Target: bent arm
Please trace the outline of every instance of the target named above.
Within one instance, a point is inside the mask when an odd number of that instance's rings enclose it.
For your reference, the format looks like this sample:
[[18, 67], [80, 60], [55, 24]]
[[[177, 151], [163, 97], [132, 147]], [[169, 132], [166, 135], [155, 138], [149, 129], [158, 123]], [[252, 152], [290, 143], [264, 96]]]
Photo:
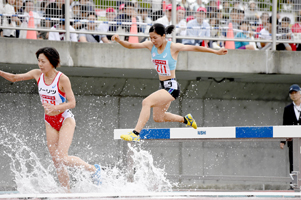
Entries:
[[4, 72], [0, 70], [0, 76], [1, 76], [7, 80], [13, 82], [23, 81], [27, 80], [34, 79], [38, 80], [39, 75], [40, 77], [41, 71], [39, 69], [36, 69], [32, 70], [26, 73], [22, 74], [14, 74], [6, 72]]
[[55, 110], [57, 110], [61, 111], [74, 108], [76, 105], [76, 103], [73, 91], [71, 87], [71, 83], [69, 79], [66, 75], [63, 74], [60, 79], [60, 83], [59, 83], [62, 88], [62, 91], [65, 92], [66, 96], [67, 102], [56, 106]]

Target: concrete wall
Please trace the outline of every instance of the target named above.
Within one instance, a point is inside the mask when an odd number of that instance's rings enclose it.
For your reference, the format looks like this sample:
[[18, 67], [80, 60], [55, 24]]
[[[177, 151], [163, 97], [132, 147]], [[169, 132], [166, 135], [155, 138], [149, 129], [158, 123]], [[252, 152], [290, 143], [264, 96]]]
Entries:
[[[76, 155], [91, 163], [101, 163], [105, 166], [115, 165], [121, 159], [126, 166], [125, 154], [126, 148], [126, 142], [113, 140], [113, 129], [118, 128], [134, 128], [141, 106], [141, 102], [148, 94], [157, 89], [158, 80], [100, 78], [84, 77], [70, 77], [78, 105], [73, 110], [77, 124], [75, 136], [70, 150], [70, 154]], [[164, 167], [169, 175], [193, 175], [197, 176], [206, 175], [268, 176], [288, 176], [288, 149], [280, 150], [278, 141], [184, 141], [180, 142], [174, 141], [146, 141], [142, 147], [151, 151], [155, 161], [160, 167]], [[216, 83], [212, 81], [180, 81], [183, 92], [180, 98], [173, 102], [169, 111], [173, 113], [183, 115], [190, 113], [195, 117], [199, 126], [254, 126], [281, 125], [284, 106], [289, 103], [287, 92], [289, 85], [285, 84], [241, 83], [230, 82]], [[36, 91], [36, 87], [33, 81], [13, 83], [0, 79], [0, 113], [1, 119], [0, 126], [4, 126], [11, 132], [17, 133], [41, 158], [50, 158], [45, 143], [45, 131], [43, 119], [43, 111]], [[252, 182], [182, 179], [180, 187], [201, 188], [254, 189], [262, 189], [262, 183]], [[9, 188], [14, 186], [13, 178], [8, 166], [10, 162], [6, 155], [0, 155], [1, 159], [0, 187]], [[183, 125], [176, 123], [155, 123], [151, 118], [145, 127], [159, 128], [180, 127]], [[273, 189], [288, 188], [285, 183], [263, 182]], [[1, 151], [6, 149], [0, 146]]]
[[[59, 68], [70, 77], [78, 105], [73, 110], [77, 124], [75, 136], [70, 150], [70, 154], [79, 156], [90, 163], [100, 163], [104, 166], [115, 165], [120, 159], [125, 167], [126, 142], [113, 140], [113, 130], [117, 128], [131, 128], [135, 126], [143, 99], [158, 88], [157, 76], [149, 61], [151, 55], [145, 50], [129, 50], [122, 48], [117, 44], [103, 44], [105, 45], [23, 40], [0, 39], [0, 69], [10, 72], [23, 72], [36, 67], [37, 63], [34, 53], [39, 48], [45, 46], [54, 46], [60, 51], [63, 68]], [[288, 89], [291, 84], [298, 82], [301, 72], [297, 64], [301, 60], [300, 53], [248, 51], [230, 51], [227, 56], [219, 57], [209, 54], [199, 54], [191, 52], [181, 53], [178, 60], [178, 70], [177, 75], [182, 91], [181, 97], [172, 103], [169, 111], [181, 115], [192, 113], [199, 126], [217, 127], [222, 126], [254, 126], [281, 125], [284, 106], [290, 102], [288, 96]], [[193, 175], [197, 176], [210, 175], [249, 176], [288, 176], [288, 151], [279, 149], [279, 141], [209, 141], [145, 141], [143, 148], [150, 150], [158, 166], [165, 168], [168, 175]], [[0, 127], [6, 127], [11, 133], [15, 133], [31, 147], [43, 161], [46, 167], [49, 163], [50, 157], [46, 147], [43, 111], [37, 92], [36, 83], [32, 81], [17, 83], [12, 83], [0, 78]], [[182, 188], [262, 189], [262, 184], [271, 189], [281, 189], [288, 188], [288, 183], [278, 182], [225, 181], [219, 180], [198, 180], [193, 178], [180, 180]], [[0, 189], [11, 189], [15, 187], [12, 174], [9, 169], [10, 159], [4, 154], [0, 154]], [[151, 118], [146, 127], [156, 128], [183, 127], [177, 123], [155, 123]], [[236, 77], [234, 82], [225, 81], [218, 83], [204, 77]], [[0, 151], [4, 152], [8, 148], [0, 145]], [[200, 81], [196, 81], [196, 77], [202, 77]]]

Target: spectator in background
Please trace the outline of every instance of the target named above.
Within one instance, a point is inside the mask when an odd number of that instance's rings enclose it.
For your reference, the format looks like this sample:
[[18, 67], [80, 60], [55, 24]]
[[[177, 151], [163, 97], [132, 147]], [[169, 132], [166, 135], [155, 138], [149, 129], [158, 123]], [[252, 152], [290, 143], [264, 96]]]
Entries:
[[[268, 22], [269, 18], [269, 14], [267, 12], [263, 12], [260, 18], [261, 20], [261, 25], [260, 23], [256, 30], [256, 33], [259, 33], [264, 27], [267, 27]], [[256, 34], [255, 37], [255, 38], [259, 38], [258, 34]]]
[[[107, 8], [106, 11], [106, 17], [104, 21], [107, 22], [113, 22], [116, 17], [116, 13], [114, 8]], [[98, 27], [98, 30], [102, 32], [108, 32], [109, 30], [109, 28], [110, 24], [108, 23], [100, 23]]]
[[[106, 35], [99, 35], [89, 34], [81, 33], [83, 34], [79, 34], [79, 42], [84, 42], [101, 43], [109, 43], [111, 42], [107, 39]], [[88, 22], [89, 21], [86, 27], [80, 30], [83, 31], [88, 31], [95, 32], [96, 30], [97, 24], [94, 22], [98, 19], [97, 18], [95, 13], [90, 13], [87, 18]]]
[[[290, 18], [286, 17], [283, 17], [281, 23], [278, 27], [277, 25], [277, 34], [281, 34], [281, 36], [278, 36], [277, 39], [280, 40], [291, 40], [293, 37], [292, 31], [291, 30], [289, 26], [290, 26]], [[276, 49], [279, 50], [285, 50], [292, 51], [292, 49], [290, 45], [286, 43], [279, 43]]]
[[[238, 28], [239, 30], [240, 19], [240, 15], [239, 17], [240, 10], [239, 10], [235, 8], [234, 7], [231, 11], [230, 15], [230, 19], [227, 21], [226, 26], [229, 27], [229, 24], [232, 23], [233, 31], [234, 35], [238, 34], [237, 33]], [[226, 32], [222, 35], [225, 35], [226, 37]]]
[[[137, 23], [139, 19], [135, 16], [134, 5], [132, 2], [127, 2], [125, 5], [125, 12], [124, 14], [120, 14], [116, 17], [114, 21], [119, 22], [132, 22], [132, 18], [135, 17], [136, 17], [136, 21]], [[129, 33], [130, 31], [131, 25], [123, 24], [121, 25], [111, 24], [109, 28], [109, 31], [112, 32], [122, 31], [126, 33]], [[140, 26], [141, 25], [137, 24], [137, 31], [140, 32]], [[127, 41], [128, 41], [129, 36], [125, 36], [124, 40]], [[110, 39], [111, 39], [111, 36], [106, 36]]]
[[125, 4], [124, 3], [119, 6], [119, 10], [118, 14], [124, 14], [125, 12]]
[[207, 16], [208, 18], [211, 14], [215, 14], [216, 13], [218, 9], [217, 8], [217, 4], [216, 0], [210, 0], [209, 2], [209, 6], [207, 8]]
[[[156, 21], [157, 19], [162, 17], [163, 15], [163, 13], [162, 0], [153, 0], [149, 1], [151, 2], [151, 13], [152, 21]], [[167, 4], [169, 4], [168, 2]]]
[[[242, 21], [240, 25], [240, 30], [244, 32], [238, 32], [235, 36], [235, 38], [244, 39], [250, 39], [251, 37], [250, 30], [250, 26], [248, 21]], [[235, 49], [240, 49], [255, 50], [255, 46], [250, 44], [248, 43], [250, 42], [236, 41], [235, 42]]]
[[[290, 98], [293, 102], [284, 108], [283, 119], [283, 125], [300, 125], [301, 123], [301, 114], [300, 116], [301, 109], [301, 93], [300, 95], [301, 90], [299, 85], [295, 84], [291, 85], [289, 91], [289, 96]], [[281, 141], [280, 144], [280, 148], [283, 150], [287, 140], [287, 145], [289, 149], [289, 172], [291, 173], [293, 170], [293, 142], [291, 138], [289, 138], [285, 141]]]
[[294, 25], [292, 27], [292, 32], [295, 33], [301, 33], [301, 15], [300, 15], [296, 17], [296, 21]]
[[94, 12], [89, 10], [89, 6], [85, 5], [80, 5], [80, 16], [74, 19], [76, 20], [73, 25], [74, 28], [78, 30], [79, 30], [85, 27], [86, 25], [86, 23], [79, 20], [86, 20], [89, 13], [92, 12]]
[[[187, 24], [185, 18], [184, 20], [186, 11], [184, 7], [178, 6], [177, 5], [176, 12], [176, 28], [175, 32], [177, 36], [186, 36], [186, 29]], [[176, 43], [182, 43], [182, 39], [176, 39]]]
[[256, 21], [256, 24], [259, 20], [258, 8], [257, 7], [255, 1], [251, 0], [250, 2], [249, 0], [249, 5], [247, 10], [246, 11], [245, 16], [245, 20], [249, 21], [251, 24], [251, 22], [255, 23]]
[[164, 25], [164, 26], [168, 26], [171, 25], [172, 9], [172, 4], [170, 4], [166, 6], [166, 8], [165, 15], [162, 17], [156, 20], [155, 23], [160, 23]]
[[[24, 17], [19, 16], [19, 15], [23, 15], [24, 13], [23, 4], [23, 0], [16, 0], [15, 3], [14, 8], [16, 15], [18, 15], [16, 19], [16, 24], [17, 26], [21, 26], [22, 22], [24, 21]], [[20, 32], [21, 31], [17, 29], [16, 32], [16, 38], [19, 38]]]
[[[49, 32], [49, 35], [48, 40], [55, 41], [64, 41], [66, 40], [65, 36], [65, 32]], [[50, 29], [52, 30], [64, 30], [65, 28], [65, 21], [61, 21], [61, 22], [55, 25]], [[70, 41], [75, 42], [77, 42], [78, 41], [77, 34], [75, 33], [70, 33]], [[69, 26], [69, 30], [71, 31], [75, 31], [75, 30], [70, 24]]]
[[239, 10], [238, 16], [238, 20], [237, 23], [240, 24], [243, 20], [244, 22], [245, 17], [245, 13], [244, 10]]
[[190, 10], [191, 12], [195, 13], [199, 7], [201, 7], [205, 8], [205, 5], [202, 0], [196, 0], [192, 5], [191, 3]]
[[[219, 25], [219, 21], [216, 17], [212, 15], [213, 16], [209, 19], [210, 31], [210, 37], [214, 37], [217, 38], [221, 35], [220, 32]], [[221, 48], [223, 46], [221, 42], [215, 40], [213, 41], [209, 41], [208, 47], [212, 48], [217, 49]]]
[[[272, 17], [273, 16], [269, 17], [268, 26], [261, 30], [260, 33], [260, 38], [266, 40], [271, 40], [272, 38]], [[283, 50], [292, 51], [292, 50], [291, 46], [287, 43], [278, 43], [276, 46], [276, 50]], [[270, 43], [267, 47], [266, 45], [268, 44], [264, 43], [260, 43], [259, 46], [259, 47], [270, 48], [271, 44]], [[285, 31], [285, 28], [287, 31], [287, 26], [286, 28], [287, 23], [286, 22], [283, 26], [284, 29], [280, 31]], [[277, 35], [279, 31], [282, 27], [280, 28], [277, 27]], [[279, 37], [275, 37], [278, 39], [279, 39]]]
[[223, 3], [222, 14], [224, 20], [228, 20], [230, 17], [230, 5], [228, 1], [224, 1]]
[[293, 10], [293, 1], [291, 0], [287, 0], [285, 4], [284, 2], [282, 5], [282, 10], [286, 12], [292, 12]]
[[[3, 19], [3, 26], [7, 27], [11, 27], [12, 28], [16, 27], [16, 21], [20, 20], [16, 17], [11, 16], [12, 15], [15, 15], [14, 4], [15, 4], [15, 0], [6, 0], [6, 3], [3, 8], [3, 12], [1, 13], [5, 14], [10, 15], [10, 16], [4, 16]], [[15, 38], [16, 36], [16, 30], [14, 29], [4, 29], [3, 32], [3, 36], [6, 37], [10, 37]]]
[[186, 10], [185, 17], [187, 12], [188, 15], [191, 15], [191, 12], [189, 4], [187, 1], [188, 0], [181, 0], [180, 4], [179, 2], [177, 6], [178, 7], [179, 6], [184, 8]]
[[[48, 5], [45, 11], [45, 17], [48, 18], [60, 18], [60, 19], [64, 16], [65, 12], [65, 7], [64, 0], [56, 0], [56, 2], [53, 2]], [[54, 24], [58, 23], [58, 21], [48, 20], [46, 20], [45, 23], [46, 27], [50, 27], [54, 26]]]
[[150, 17], [148, 17], [148, 10], [144, 8], [140, 8], [138, 11], [138, 14], [139, 22], [145, 23], [146, 24], [142, 24], [140, 27], [142, 33], [148, 34], [149, 29], [152, 23], [152, 21]]
[[[296, 22], [292, 27], [292, 32], [294, 33], [294, 37], [298, 39], [296, 40], [301, 40], [301, 17], [300, 15], [296, 17]], [[301, 44], [299, 43], [297, 43], [296, 46], [296, 51], [301, 51]]]
[[[194, 19], [188, 22], [187, 27], [187, 36], [196, 37], [210, 37], [210, 25], [205, 21], [206, 17], [206, 9], [202, 7], [199, 7], [196, 13], [196, 19]], [[199, 40], [183, 39], [183, 44], [193, 45], [202, 46], [203, 40]], [[192, 29], [192, 27], [198, 27], [201, 29]], [[205, 41], [204, 43], [206, 43], [209, 41]]]
[[[32, 0], [26, 0], [25, 3], [25, 10], [24, 15], [26, 16], [25, 19], [22, 24], [23, 27], [28, 27], [28, 24], [30, 17], [29, 13], [32, 12], [34, 18], [34, 22], [35, 28], [39, 28], [40, 26], [40, 21], [39, 17], [40, 17], [38, 13], [34, 11], [34, 4]], [[20, 38], [25, 39], [27, 34], [27, 31], [25, 30], [21, 30], [20, 33]]]
[[82, 19], [81, 18], [81, 4], [80, 6], [79, 2], [75, 2], [72, 6], [71, 8], [72, 12], [71, 11], [72, 15], [72, 18], [78, 20]]

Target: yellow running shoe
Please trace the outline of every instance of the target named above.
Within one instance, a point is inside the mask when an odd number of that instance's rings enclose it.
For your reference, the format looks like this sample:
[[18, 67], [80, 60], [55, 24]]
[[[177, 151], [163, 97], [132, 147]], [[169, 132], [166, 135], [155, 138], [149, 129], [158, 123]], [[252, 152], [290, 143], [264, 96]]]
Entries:
[[130, 132], [130, 133], [126, 135], [123, 135], [119, 136], [122, 137], [120, 138], [126, 141], [129, 141], [140, 142], [140, 136], [135, 134], [132, 132]]
[[195, 129], [197, 129], [197, 125], [195, 120], [194, 119], [191, 114], [187, 114], [185, 117], [185, 118], [187, 121], [187, 125], [185, 126], [190, 126], [194, 128]]

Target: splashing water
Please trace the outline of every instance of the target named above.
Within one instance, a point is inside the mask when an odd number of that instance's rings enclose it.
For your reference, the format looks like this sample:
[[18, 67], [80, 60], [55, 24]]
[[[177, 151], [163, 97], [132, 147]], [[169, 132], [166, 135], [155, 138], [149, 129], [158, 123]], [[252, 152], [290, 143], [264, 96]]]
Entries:
[[[140, 145], [132, 145], [129, 143], [128, 145], [131, 156], [129, 157], [128, 166], [121, 167], [122, 165], [121, 161], [112, 167], [103, 168], [102, 175], [102, 185], [98, 186], [94, 185], [91, 180], [91, 173], [88, 172], [81, 169], [69, 168], [70, 176], [71, 192], [81, 193], [96, 192], [109, 192], [113, 193], [117, 192], [136, 193], [137, 191], [142, 192], [160, 192], [171, 191], [173, 186], [176, 186], [176, 183], [171, 183], [166, 177], [166, 173], [164, 169], [157, 168], [154, 164], [153, 158], [150, 152], [142, 149]], [[59, 186], [56, 175], [56, 170], [50, 159], [47, 160], [48, 165], [47, 169], [43, 166], [40, 160], [34, 152], [27, 146], [25, 142], [20, 139], [17, 134], [11, 133], [4, 127], [0, 126], [0, 146], [5, 146], [5, 154], [11, 158], [10, 168], [13, 173], [14, 174], [18, 192], [23, 193], [63, 193], [65, 192], [63, 188]]]

